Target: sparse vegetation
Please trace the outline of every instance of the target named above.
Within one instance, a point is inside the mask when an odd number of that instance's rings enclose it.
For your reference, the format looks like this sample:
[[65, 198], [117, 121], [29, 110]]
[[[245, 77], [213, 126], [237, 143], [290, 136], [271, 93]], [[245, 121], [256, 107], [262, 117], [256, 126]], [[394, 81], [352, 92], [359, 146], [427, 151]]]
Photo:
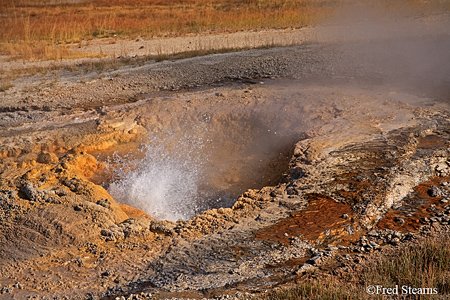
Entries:
[[[367, 285], [372, 285], [376, 284], [388, 287], [403, 286], [407, 286], [415, 288], [437, 288], [439, 295], [450, 295], [450, 242], [447, 236], [438, 240], [434, 239], [429, 240], [424, 243], [404, 248], [398, 254], [388, 259], [381, 260], [366, 273], [362, 276]], [[433, 296], [422, 296], [423, 299], [429, 299]]]
[[4, 82], [3, 81], [0, 85], [0, 92], [4, 92], [13, 87], [13, 85], [8, 81]]
[[[400, 249], [394, 255], [381, 257], [378, 261], [366, 265], [361, 273], [348, 274], [348, 278], [325, 279], [301, 282], [294, 288], [284, 289], [270, 292], [259, 298], [268, 300], [301, 299], [359, 299], [373, 298], [387, 299], [382, 296], [370, 295], [365, 291], [368, 286], [398, 287], [398, 291], [401, 296], [402, 287], [437, 289], [438, 294], [421, 294], [419, 299], [445, 299], [450, 293], [450, 239], [446, 236], [440, 238], [434, 238], [422, 243]], [[413, 297], [410, 299], [418, 299]]]
[[7, 55], [11, 55], [10, 61], [17, 60], [55, 60], [79, 58], [88, 58], [86, 57], [97, 58], [105, 56], [100, 54], [95, 53], [81, 52], [74, 52], [70, 51], [68, 46], [64, 45], [59, 45], [50, 43], [46, 41], [42, 41], [22, 42], [24, 41], [17, 42], [8, 42], [0, 44], [1, 53]]
[[260, 298], [266, 300], [299, 300], [303, 299], [308, 300], [339, 300], [343, 299], [352, 300], [362, 299], [361, 295], [357, 291], [351, 290], [349, 284], [344, 284], [336, 282], [312, 281], [314, 282], [306, 282], [298, 284], [295, 288], [279, 290], [271, 292]]

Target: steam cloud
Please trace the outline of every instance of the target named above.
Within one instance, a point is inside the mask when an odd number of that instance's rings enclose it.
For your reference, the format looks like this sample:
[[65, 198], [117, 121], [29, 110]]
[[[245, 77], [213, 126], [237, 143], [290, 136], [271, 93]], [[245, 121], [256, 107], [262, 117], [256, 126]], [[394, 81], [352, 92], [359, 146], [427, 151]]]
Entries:
[[[429, 93], [434, 97], [444, 95], [444, 100], [449, 101], [450, 89], [450, 5], [448, 1], [427, 1], [436, 3], [437, 8], [415, 3], [416, 7], [409, 1], [395, 1], [353, 1], [343, 7], [334, 17], [319, 28], [317, 38], [319, 42], [335, 45], [339, 54], [336, 61], [332, 63], [333, 72], [338, 76], [359, 78], [367, 82], [402, 86]], [[419, 14], [415, 11], [417, 7], [422, 10], [428, 8], [432, 12]]]

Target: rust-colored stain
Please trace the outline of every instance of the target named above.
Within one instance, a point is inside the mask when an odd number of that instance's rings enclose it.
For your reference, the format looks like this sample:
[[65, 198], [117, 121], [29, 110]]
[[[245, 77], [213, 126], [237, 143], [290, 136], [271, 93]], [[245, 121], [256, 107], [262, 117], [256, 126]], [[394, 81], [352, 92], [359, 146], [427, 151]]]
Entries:
[[[383, 229], [391, 229], [399, 231], [406, 232], [417, 230], [422, 224], [419, 220], [424, 217], [430, 217], [432, 214], [431, 206], [434, 205], [435, 209], [440, 210], [447, 204], [440, 202], [443, 197], [431, 197], [428, 193], [432, 186], [438, 186], [443, 182], [447, 182], [450, 180], [450, 176], [448, 177], [434, 177], [427, 181], [421, 183], [414, 188], [414, 193], [411, 197], [404, 199], [402, 207], [395, 209], [390, 209], [383, 219], [378, 222], [378, 228]], [[403, 218], [405, 222], [403, 223], [396, 222], [396, 218]]]
[[[374, 169], [376, 169], [376, 160], [371, 161], [369, 170], [360, 169], [360, 174], [354, 172], [339, 174], [331, 184], [334, 185], [339, 185], [343, 188], [336, 190], [336, 195], [346, 200], [345, 202], [353, 204], [363, 201], [368, 194], [370, 194], [376, 198], [382, 198], [383, 194], [379, 192], [383, 190], [383, 188], [380, 183], [374, 182]], [[366, 174], [365, 179], [359, 179], [358, 177], [363, 174]], [[386, 173], [386, 171], [377, 170], [377, 173], [381, 174]]]
[[447, 140], [444, 138], [440, 136], [436, 135], [428, 135], [418, 139], [418, 143], [417, 148], [424, 149], [434, 149], [447, 146]]
[[348, 200], [352, 203], [356, 203], [362, 201], [363, 197], [362, 192], [372, 187], [370, 181], [368, 180], [362, 181], [360, 182], [348, 180], [335, 180], [335, 183], [341, 183], [346, 184], [349, 188], [349, 190], [340, 190], [336, 191], [337, 194], [342, 197]]
[[[306, 239], [314, 240], [325, 237], [325, 230], [330, 230], [331, 235], [339, 235], [344, 231], [343, 227], [351, 222], [352, 214], [351, 206], [347, 204], [339, 203], [327, 197], [318, 195], [310, 195], [307, 209], [292, 213], [291, 216], [281, 220], [273, 226], [261, 229], [255, 232], [256, 238], [262, 240], [278, 242], [288, 245], [291, 237], [300, 236]], [[347, 214], [350, 219], [344, 219], [342, 214]]]
[[138, 218], [142, 216], [146, 216], [146, 217], [150, 218], [145, 212], [141, 210], [130, 206], [125, 204], [121, 204], [120, 207], [127, 215], [130, 218]]

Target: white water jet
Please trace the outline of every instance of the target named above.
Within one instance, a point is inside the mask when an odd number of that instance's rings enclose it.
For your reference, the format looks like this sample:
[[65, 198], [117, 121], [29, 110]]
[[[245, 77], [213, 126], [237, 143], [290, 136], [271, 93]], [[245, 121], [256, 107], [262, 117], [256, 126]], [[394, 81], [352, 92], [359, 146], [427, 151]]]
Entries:
[[290, 157], [294, 141], [299, 140], [299, 113], [294, 113], [292, 118], [286, 118], [285, 106], [277, 100], [276, 104], [258, 108], [250, 107], [233, 111], [225, 111], [205, 118], [206, 113], [199, 113], [200, 117], [191, 115], [174, 117], [171, 124], [159, 132], [153, 132], [137, 153], [121, 156], [115, 155], [110, 166], [113, 170], [113, 178], [109, 184], [108, 191], [117, 202], [135, 207], [158, 219], [165, 219], [173, 221], [180, 219], [188, 219], [206, 210], [221, 207], [231, 207], [238, 196], [248, 189], [257, 189], [269, 185], [277, 184], [286, 168]]
[[110, 184], [108, 191], [116, 201], [138, 208], [158, 219], [164, 219], [174, 221], [181, 219], [189, 219], [204, 209], [202, 195], [199, 188], [204, 182], [203, 165], [208, 158], [203, 150], [210, 141], [201, 135], [164, 132], [164, 134], [155, 133], [140, 150], [144, 154], [144, 158], [135, 158], [140, 155], [117, 157], [113, 161], [121, 166], [115, 168], [114, 177], [119, 178]]

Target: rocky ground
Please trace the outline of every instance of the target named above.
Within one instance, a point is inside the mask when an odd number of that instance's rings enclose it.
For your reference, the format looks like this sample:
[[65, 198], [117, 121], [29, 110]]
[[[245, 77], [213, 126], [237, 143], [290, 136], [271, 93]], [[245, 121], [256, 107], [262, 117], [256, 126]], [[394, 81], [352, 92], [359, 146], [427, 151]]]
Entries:
[[[44, 74], [28, 75], [15, 79], [13, 88], [1, 93], [0, 110], [0, 241], [1, 299], [85, 299], [208, 298], [245, 293], [256, 293], [301, 279], [305, 274], [327, 272], [331, 269], [349, 273], [348, 267], [375, 253], [416, 241], [433, 231], [448, 232], [450, 217], [450, 160], [449, 133], [450, 39], [448, 31], [424, 31], [414, 38], [338, 40], [279, 48], [253, 50], [173, 61], [153, 62], [101, 72], [81, 73], [61, 69]], [[107, 176], [106, 159], [112, 152], [136, 149], [156, 134], [176, 146], [184, 132], [203, 134], [205, 129], [214, 147], [204, 152], [210, 166], [227, 165], [221, 172], [207, 173], [213, 187], [223, 190], [238, 182], [233, 203], [205, 206], [193, 216], [171, 221], [152, 217], [155, 211], [145, 211], [113, 198], [100, 183], [112, 179]]]

